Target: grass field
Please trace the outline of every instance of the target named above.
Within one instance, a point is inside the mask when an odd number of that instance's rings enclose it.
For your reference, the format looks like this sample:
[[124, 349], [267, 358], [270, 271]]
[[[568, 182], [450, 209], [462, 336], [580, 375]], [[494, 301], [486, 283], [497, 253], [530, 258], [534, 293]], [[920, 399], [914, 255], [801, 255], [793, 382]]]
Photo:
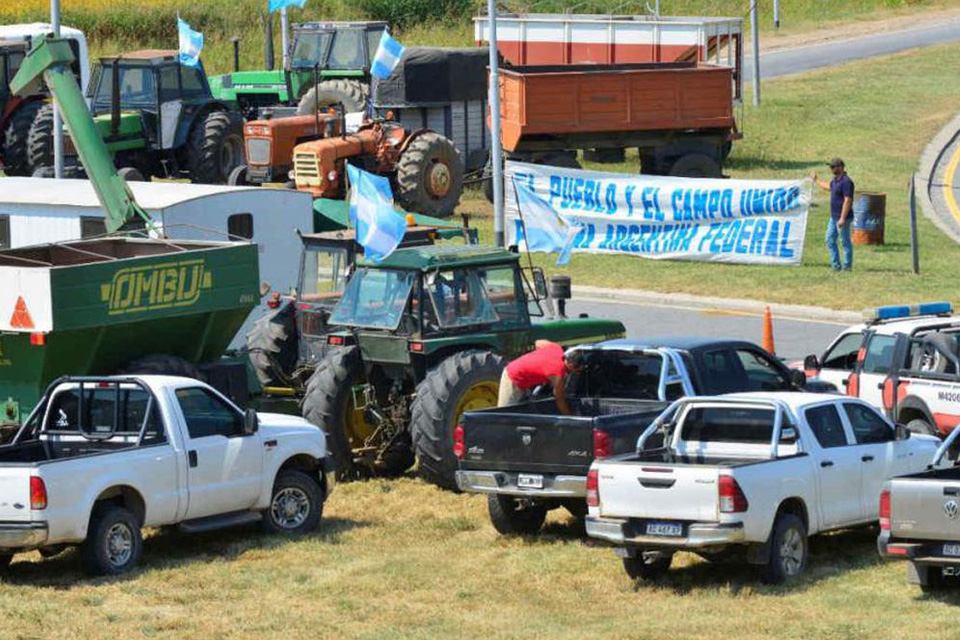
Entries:
[[73, 550], [47, 562], [32, 554], [14, 562], [0, 586], [0, 637], [7, 639], [98, 638], [357, 638], [375, 640], [397, 638], [694, 638], [704, 640], [779, 638], [859, 638], [899, 640], [953, 638], [959, 594], [930, 598], [906, 582], [904, 564], [881, 561], [875, 550], [875, 530], [855, 531], [814, 539], [808, 576], [794, 587], [761, 587], [752, 568], [736, 565], [711, 565], [690, 554], [679, 554], [666, 581], [634, 589], [611, 550], [584, 539], [565, 511], [552, 512], [543, 535], [535, 539], [499, 538], [488, 522], [484, 498], [450, 494], [413, 479], [340, 484], [327, 506], [320, 534], [298, 540], [264, 537], [255, 528], [193, 536], [170, 534], [148, 538], [141, 569], [125, 578], [88, 580], [78, 572], [78, 558]]

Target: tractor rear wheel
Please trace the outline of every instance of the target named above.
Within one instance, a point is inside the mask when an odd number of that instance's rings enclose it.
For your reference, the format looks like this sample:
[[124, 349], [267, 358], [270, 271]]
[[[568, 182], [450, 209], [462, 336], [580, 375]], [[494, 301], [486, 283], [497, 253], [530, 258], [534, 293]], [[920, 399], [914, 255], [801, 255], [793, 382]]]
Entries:
[[28, 139], [30, 130], [34, 121], [45, 103], [38, 101], [33, 101], [24, 104], [13, 114], [6, 129], [3, 133], [3, 145], [0, 155], [3, 161], [4, 171], [7, 176], [29, 176], [31, 172], [28, 151]]
[[159, 375], [185, 377], [201, 380], [206, 378], [196, 365], [180, 357], [164, 354], [153, 354], [131, 361], [120, 371], [121, 375]]
[[247, 336], [246, 341], [250, 362], [262, 386], [277, 386], [285, 383], [296, 365], [298, 354], [298, 338], [295, 320], [295, 306], [291, 302], [257, 319]]
[[227, 184], [231, 186], [248, 186], [251, 184], [248, 180], [248, 168], [246, 164], [235, 167], [228, 177]]
[[470, 350], [451, 355], [428, 371], [424, 379], [418, 386], [412, 408], [411, 433], [421, 476], [440, 487], [457, 490], [455, 475], [458, 462], [453, 452], [453, 432], [463, 412], [496, 406], [500, 379], [505, 363], [501, 357], [489, 351]]
[[123, 167], [118, 170], [118, 175], [128, 182], [144, 182], [146, 179], [141, 171], [135, 167]]
[[459, 203], [463, 188], [464, 165], [452, 142], [440, 134], [428, 131], [420, 134], [411, 141], [398, 160], [396, 173], [397, 197], [403, 207], [408, 211], [440, 217], [449, 217]]
[[245, 164], [242, 121], [238, 114], [222, 111], [216, 111], [210, 113], [195, 123], [188, 142], [188, 164], [190, 169], [192, 182], [207, 184], [225, 184], [235, 167]]
[[35, 171], [41, 167], [54, 167], [53, 134], [53, 103], [46, 103], [39, 109], [30, 126], [27, 136], [27, 161], [30, 167]]
[[358, 80], [344, 79], [330, 79], [319, 82], [316, 87], [312, 87], [302, 96], [298, 105], [298, 115], [312, 115], [319, 109], [342, 103], [346, 113], [365, 111], [369, 98], [369, 85]]

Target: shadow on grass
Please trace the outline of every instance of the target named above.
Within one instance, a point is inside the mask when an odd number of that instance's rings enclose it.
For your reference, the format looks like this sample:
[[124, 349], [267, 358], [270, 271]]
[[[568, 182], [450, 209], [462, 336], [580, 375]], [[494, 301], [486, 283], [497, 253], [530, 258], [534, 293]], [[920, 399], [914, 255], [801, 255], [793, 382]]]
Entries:
[[249, 525], [194, 534], [181, 533], [175, 528], [157, 532], [144, 540], [143, 551], [139, 564], [132, 572], [118, 576], [92, 578], [82, 573], [78, 549], [70, 548], [53, 557], [37, 562], [14, 562], [3, 572], [3, 583], [61, 590], [71, 589], [79, 585], [100, 585], [133, 578], [144, 572], [221, 561], [234, 561], [250, 551], [279, 549], [292, 543], [308, 540], [330, 545], [339, 544], [342, 535], [352, 530], [369, 526], [370, 522], [324, 517], [318, 530], [311, 534], [300, 536], [271, 535], [261, 531], [259, 525]]
[[792, 160], [768, 159], [746, 156], [732, 156], [725, 163], [727, 168], [742, 170], [769, 169], [779, 171], [793, 171], [802, 172], [805, 178], [811, 169], [817, 169], [822, 174], [826, 171], [823, 160]]
[[678, 595], [684, 595], [704, 589], [725, 588], [738, 595], [745, 587], [751, 591], [767, 595], [787, 595], [805, 591], [821, 581], [849, 571], [864, 569], [883, 563], [876, 550], [877, 529], [873, 527], [848, 530], [812, 537], [810, 541], [810, 553], [804, 575], [799, 581], [785, 585], [775, 586], [764, 585], [760, 581], [760, 566], [747, 564], [743, 554], [736, 554], [728, 561], [702, 561], [680, 568], [672, 569], [661, 579], [649, 582], [638, 581], [634, 587], [639, 591], [645, 586], [654, 586], [673, 590]]

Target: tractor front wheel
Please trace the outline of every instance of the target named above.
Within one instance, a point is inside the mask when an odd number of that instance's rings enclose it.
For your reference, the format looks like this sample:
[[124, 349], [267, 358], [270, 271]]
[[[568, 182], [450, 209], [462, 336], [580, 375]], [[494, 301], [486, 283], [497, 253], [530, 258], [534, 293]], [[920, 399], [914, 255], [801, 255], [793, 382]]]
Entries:
[[288, 303], [256, 320], [247, 336], [246, 341], [250, 363], [254, 370], [261, 385], [265, 387], [283, 385], [293, 372], [298, 356], [298, 338], [295, 317], [295, 307], [293, 303]]
[[53, 103], [46, 103], [39, 109], [30, 126], [27, 136], [27, 160], [30, 167], [35, 171], [40, 168], [54, 166], [53, 136]]
[[238, 114], [220, 111], [210, 113], [195, 123], [188, 144], [188, 164], [193, 182], [207, 184], [224, 184], [236, 167], [245, 164], [242, 120]]
[[24, 103], [12, 116], [6, 129], [3, 133], [3, 145], [0, 154], [3, 160], [4, 172], [9, 176], [29, 176], [31, 172], [28, 150], [28, 137], [32, 124], [45, 103], [38, 101]]
[[423, 381], [418, 385], [412, 409], [411, 433], [421, 475], [427, 480], [443, 488], [457, 490], [455, 476], [458, 462], [453, 452], [453, 432], [463, 413], [496, 405], [501, 375], [505, 364], [501, 357], [489, 351], [471, 350], [451, 355], [428, 371]]
[[403, 207], [408, 211], [440, 217], [447, 217], [451, 215], [458, 204], [463, 190], [464, 165], [456, 149], [450, 140], [436, 132], [424, 132], [414, 138], [403, 152], [397, 164], [396, 180], [397, 186], [397, 197]]
[[346, 79], [332, 79], [319, 82], [316, 87], [312, 87], [302, 96], [298, 105], [298, 115], [311, 115], [321, 109], [342, 103], [345, 113], [360, 112], [365, 111], [369, 97], [369, 86], [361, 81]]

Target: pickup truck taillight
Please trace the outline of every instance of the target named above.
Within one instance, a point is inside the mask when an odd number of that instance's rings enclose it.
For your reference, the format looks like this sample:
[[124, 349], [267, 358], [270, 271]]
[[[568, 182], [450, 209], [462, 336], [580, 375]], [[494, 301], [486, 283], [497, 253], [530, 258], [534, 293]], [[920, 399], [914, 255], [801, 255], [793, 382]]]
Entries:
[[738, 483], [733, 477], [725, 475], [720, 475], [718, 482], [719, 507], [720, 513], [739, 513], [747, 511], [749, 505], [746, 497]]
[[453, 451], [456, 457], [461, 460], [465, 458], [466, 449], [465, 446], [465, 432], [462, 424], [458, 424], [455, 428], [453, 434], [454, 443], [453, 447]]
[[880, 495], [879, 518], [880, 530], [889, 530], [891, 527], [891, 513], [890, 490], [883, 490]]
[[42, 478], [35, 476], [31, 476], [30, 481], [31, 510], [42, 510], [46, 508], [48, 500], [46, 487]]
[[586, 490], [586, 502], [589, 507], [599, 507], [598, 479], [598, 471], [594, 470], [590, 470], [587, 475]]
[[611, 453], [611, 438], [608, 432], [598, 429], [593, 429], [592, 434], [593, 438], [594, 458], [603, 458], [608, 457]]

